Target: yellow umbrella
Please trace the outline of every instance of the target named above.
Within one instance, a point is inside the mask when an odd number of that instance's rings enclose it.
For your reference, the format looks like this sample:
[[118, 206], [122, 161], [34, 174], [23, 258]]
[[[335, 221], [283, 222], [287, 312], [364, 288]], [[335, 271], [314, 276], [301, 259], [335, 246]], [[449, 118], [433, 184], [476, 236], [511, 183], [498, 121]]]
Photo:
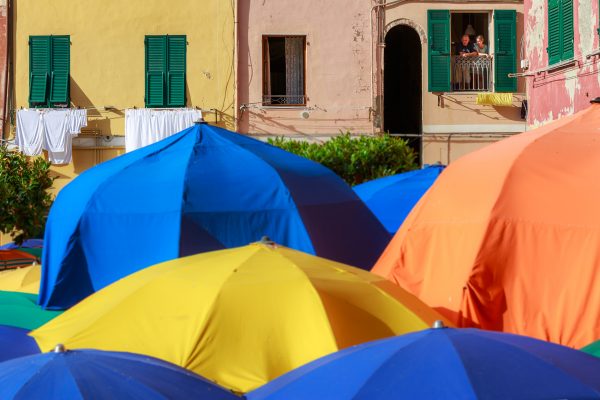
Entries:
[[99, 291], [32, 333], [42, 351], [49, 351], [58, 343], [64, 343], [68, 349], [91, 348], [147, 354], [185, 367], [235, 391], [247, 392], [290, 370], [339, 349], [371, 340], [428, 328], [440, 315], [413, 296], [383, 278], [359, 269], [268, 243], [256, 243], [243, 247], [205, 253], [162, 263], [135, 273]]
[[0, 291], [23, 292], [25, 293], [38, 294], [39, 290], [41, 274], [41, 269], [40, 265], [34, 263], [33, 265], [25, 267], [4, 271], [0, 271]]

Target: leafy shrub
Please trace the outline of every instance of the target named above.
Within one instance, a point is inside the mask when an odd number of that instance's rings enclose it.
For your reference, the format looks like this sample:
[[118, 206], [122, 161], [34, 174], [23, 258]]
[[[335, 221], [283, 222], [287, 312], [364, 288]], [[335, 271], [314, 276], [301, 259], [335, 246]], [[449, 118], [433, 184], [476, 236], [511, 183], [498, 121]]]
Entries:
[[43, 233], [46, 216], [52, 203], [52, 199], [47, 190], [51, 188], [54, 179], [49, 176], [50, 163], [41, 158], [35, 158], [29, 161], [25, 155], [10, 150], [4, 145], [0, 145], [0, 231], [12, 236], [17, 244], [21, 244], [24, 239], [35, 237]]
[[364, 136], [352, 137], [348, 131], [323, 143], [310, 143], [306, 141], [289, 139], [284, 137], [270, 138], [269, 143], [290, 152], [320, 163], [332, 170], [349, 184], [354, 185], [370, 180], [411, 170], [418, 168], [416, 161], [417, 156], [413, 149], [409, 146], [405, 140], [384, 134], [379, 136]]

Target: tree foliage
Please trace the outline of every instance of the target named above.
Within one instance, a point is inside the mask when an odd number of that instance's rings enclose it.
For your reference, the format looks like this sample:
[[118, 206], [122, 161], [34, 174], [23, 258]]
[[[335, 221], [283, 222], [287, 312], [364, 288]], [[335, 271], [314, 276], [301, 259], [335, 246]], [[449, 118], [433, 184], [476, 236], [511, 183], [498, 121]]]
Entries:
[[21, 244], [25, 239], [35, 237], [43, 233], [46, 216], [52, 203], [52, 197], [48, 191], [52, 186], [54, 179], [50, 177], [50, 163], [41, 158], [34, 158], [30, 160], [23, 154], [9, 150], [5, 145], [0, 145], [0, 232], [11, 235], [17, 244]]
[[306, 141], [289, 139], [282, 137], [269, 139], [269, 143], [290, 152], [318, 162], [332, 170], [349, 184], [354, 185], [378, 178], [412, 170], [418, 168], [416, 152], [409, 146], [405, 140], [385, 134], [378, 136], [364, 136], [352, 137], [348, 132], [323, 143], [310, 143]]

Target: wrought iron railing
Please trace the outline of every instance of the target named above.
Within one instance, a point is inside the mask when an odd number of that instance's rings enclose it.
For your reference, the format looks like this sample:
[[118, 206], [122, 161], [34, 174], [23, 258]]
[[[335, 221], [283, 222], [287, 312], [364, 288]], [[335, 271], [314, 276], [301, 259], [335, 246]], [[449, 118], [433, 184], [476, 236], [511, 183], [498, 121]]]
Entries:
[[302, 95], [263, 95], [263, 105], [274, 106], [297, 105], [306, 105], [306, 96]]
[[487, 56], [452, 56], [452, 89], [455, 91], [492, 91], [492, 67], [491, 58]]

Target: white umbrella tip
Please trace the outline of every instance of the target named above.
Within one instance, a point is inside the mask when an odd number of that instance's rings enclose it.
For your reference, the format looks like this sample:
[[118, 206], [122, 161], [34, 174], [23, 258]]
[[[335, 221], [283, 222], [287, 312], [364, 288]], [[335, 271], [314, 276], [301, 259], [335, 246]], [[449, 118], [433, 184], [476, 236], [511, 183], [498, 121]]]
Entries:
[[600, 97], [597, 97], [595, 98], [589, 101], [591, 102], [589, 103], [596, 104], [600, 103]]
[[266, 245], [274, 246], [276, 244], [267, 236], [262, 236], [262, 237], [259, 242], [260, 243]]
[[441, 329], [446, 328], [446, 327], [443, 321], [441, 320], [436, 320], [433, 324], [432, 328], [435, 329]]
[[194, 124], [198, 125], [203, 124], [207, 124], [207, 123], [201, 116], [198, 120], [194, 121]]
[[62, 344], [57, 344], [54, 349], [53, 352], [56, 353], [62, 353], [66, 352], [66, 349], [64, 345]]

